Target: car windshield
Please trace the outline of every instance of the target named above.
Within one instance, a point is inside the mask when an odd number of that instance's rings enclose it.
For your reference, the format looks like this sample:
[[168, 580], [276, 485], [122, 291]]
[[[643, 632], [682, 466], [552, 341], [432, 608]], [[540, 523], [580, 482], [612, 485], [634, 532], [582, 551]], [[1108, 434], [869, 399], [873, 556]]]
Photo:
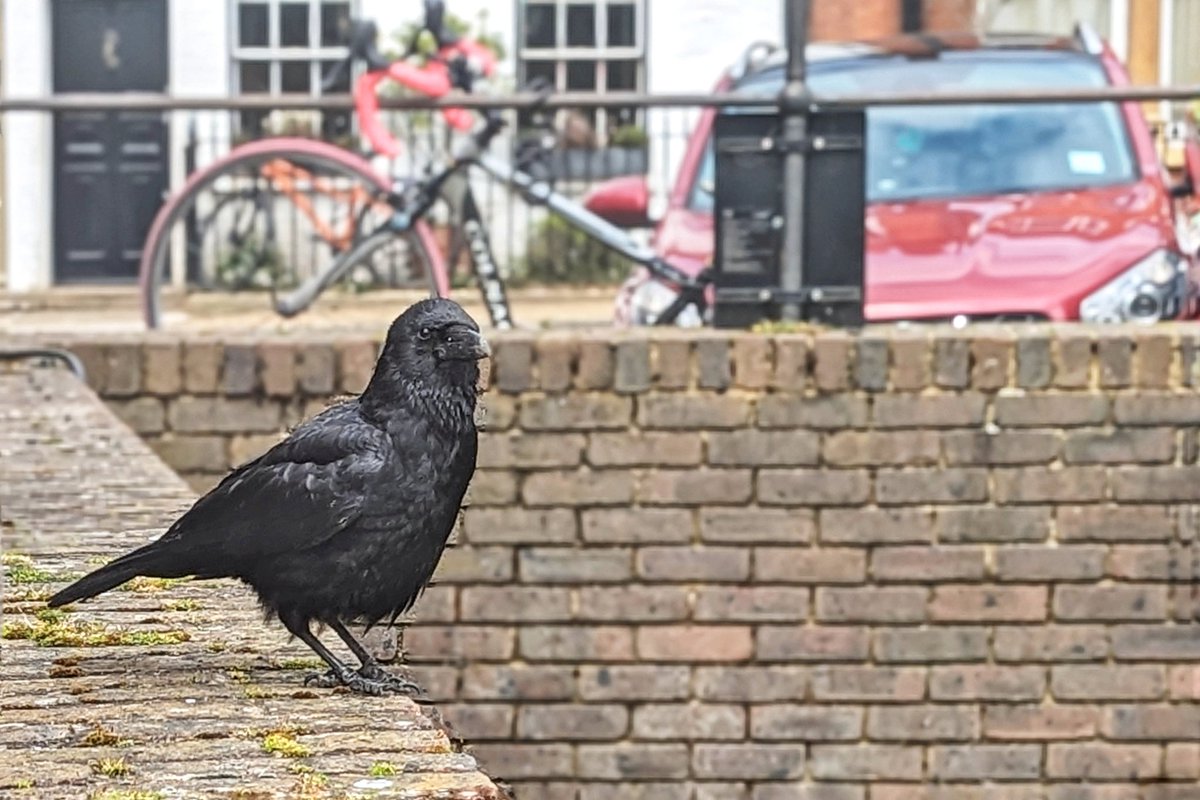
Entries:
[[[1075, 189], [1134, 181], [1135, 171], [1119, 106], [1112, 102], [877, 107], [867, 110], [866, 201], [879, 202]], [[935, 59], [914, 60], [900, 57], [874, 57], [812, 62], [807, 79], [812, 93], [827, 96], [858, 94], [1101, 87], [1108, 83], [1100, 63], [1079, 53], [1024, 51], [950, 51]], [[693, 186], [691, 207], [711, 212], [714, 171], [711, 142]], [[783, 70], [771, 68], [741, 82], [737, 92], [774, 95], [782, 88]]]

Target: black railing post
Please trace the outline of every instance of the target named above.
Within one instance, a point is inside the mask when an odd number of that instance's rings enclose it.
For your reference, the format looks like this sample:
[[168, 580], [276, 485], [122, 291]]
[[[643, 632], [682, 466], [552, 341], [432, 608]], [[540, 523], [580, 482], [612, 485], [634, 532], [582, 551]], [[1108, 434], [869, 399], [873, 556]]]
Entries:
[[[806, 199], [804, 195], [809, 101], [809, 93], [805, 82], [806, 74], [805, 51], [808, 38], [810, 0], [784, 0], [786, 36], [788, 49], [787, 80], [780, 98], [780, 112], [783, 117], [783, 142], [785, 153], [783, 197], [784, 225], [781, 266], [781, 286], [786, 296], [796, 297], [803, 289], [804, 216]], [[801, 318], [803, 304], [790, 300], [782, 305], [781, 314], [784, 320], [797, 320]]]

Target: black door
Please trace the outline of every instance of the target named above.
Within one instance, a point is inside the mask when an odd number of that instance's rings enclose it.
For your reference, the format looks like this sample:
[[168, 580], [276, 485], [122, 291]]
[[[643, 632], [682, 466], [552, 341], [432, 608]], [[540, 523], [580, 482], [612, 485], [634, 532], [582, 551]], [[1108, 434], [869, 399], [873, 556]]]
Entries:
[[[162, 114], [123, 112], [71, 112], [57, 115], [54, 124], [54, 181], [55, 278], [57, 282], [122, 282], [136, 278], [143, 239], [166, 189], [168, 173], [167, 129]], [[53, 87], [55, 92], [165, 92], [168, 80], [166, 0], [53, 0]]]

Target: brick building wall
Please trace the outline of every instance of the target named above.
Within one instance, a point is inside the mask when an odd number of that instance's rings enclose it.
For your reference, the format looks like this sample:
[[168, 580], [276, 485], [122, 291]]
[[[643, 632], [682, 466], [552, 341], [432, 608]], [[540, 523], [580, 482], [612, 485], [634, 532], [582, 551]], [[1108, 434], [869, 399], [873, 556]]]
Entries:
[[[1192, 326], [1150, 329], [1028, 328], [779, 335], [505, 335], [498, 340], [477, 472], [462, 529], [405, 638], [420, 677], [493, 774], [514, 781], [520, 797], [595, 800], [1034, 800], [1181, 800], [1200, 796], [1200, 626], [1195, 625], [1197, 563], [1200, 336]], [[338, 391], [360, 389], [371, 366], [374, 342], [336, 340], [187, 342], [159, 339], [150, 343], [74, 342], [101, 394], [169, 460], [201, 485]]]
[[[811, 4], [811, 39], [816, 40], [849, 40], [890, 36], [902, 30], [902, 0], [814, 0]], [[925, 0], [922, 4], [922, 29], [930, 31], [972, 31], [975, 25], [978, 0]]]

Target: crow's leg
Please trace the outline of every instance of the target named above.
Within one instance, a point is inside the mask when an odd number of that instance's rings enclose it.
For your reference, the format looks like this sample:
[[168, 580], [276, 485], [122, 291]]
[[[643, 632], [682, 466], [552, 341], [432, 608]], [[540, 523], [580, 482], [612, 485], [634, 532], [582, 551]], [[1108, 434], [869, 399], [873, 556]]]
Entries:
[[306, 676], [304, 680], [305, 685], [313, 685], [323, 688], [333, 688], [343, 685], [354, 692], [378, 696], [387, 692], [398, 691], [384, 681], [374, 680], [352, 669], [338, 658], [322, 644], [311, 631], [309, 621], [290, 614], [280, 614], [281, 621], [288, 630], [313, 650], [331, 668], [323, 675], [314, 672]]
[[346, 644], [361, 664], [357, 674], [368, 680], [380, 682], [387, 685], [389, 691], [401, 692], [411, 694], [415, 696], [423, 696], [424, 692], [420, 686], [414, 682], [399, 677], [384, 669], [378, 662], [354, 637], [340, 622], [330, 622], [329, 626]]

